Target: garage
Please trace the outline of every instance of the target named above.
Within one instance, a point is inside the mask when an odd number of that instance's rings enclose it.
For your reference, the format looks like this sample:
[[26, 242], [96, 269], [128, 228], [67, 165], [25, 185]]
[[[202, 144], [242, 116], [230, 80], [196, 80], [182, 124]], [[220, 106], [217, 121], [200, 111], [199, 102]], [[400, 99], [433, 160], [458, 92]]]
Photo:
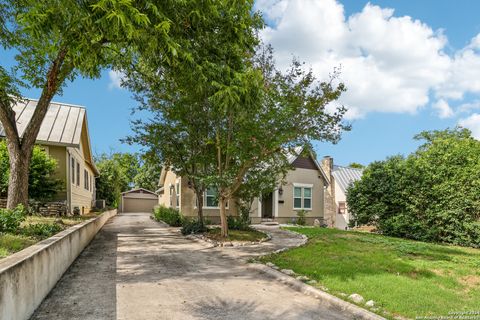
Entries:
[[137, 188], [122, 193], [121, 202], [121, 207], [120, 205], [121, 212], [150, 212], [153, 210], [154, 206], [158, 205], [158, 195], [151, 191], [141, 188]]

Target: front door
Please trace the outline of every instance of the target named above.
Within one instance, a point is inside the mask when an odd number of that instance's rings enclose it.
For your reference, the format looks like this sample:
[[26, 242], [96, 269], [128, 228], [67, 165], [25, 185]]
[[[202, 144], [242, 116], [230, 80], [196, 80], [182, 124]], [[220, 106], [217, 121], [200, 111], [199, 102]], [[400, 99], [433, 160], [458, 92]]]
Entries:
[[273, 217], [273, 194], [271, 193], [267, 194], [262, 196], [262, 218], [267, 219], [272, 219]]

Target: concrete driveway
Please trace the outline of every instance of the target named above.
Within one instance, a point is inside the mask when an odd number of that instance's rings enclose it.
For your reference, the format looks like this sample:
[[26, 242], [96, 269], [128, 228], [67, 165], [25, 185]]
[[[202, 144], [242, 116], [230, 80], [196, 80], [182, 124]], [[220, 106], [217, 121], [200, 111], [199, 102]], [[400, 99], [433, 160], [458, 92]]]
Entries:
[[350, 317], [312, 297], [306, 296], [282, 284], [247, 269], [243, 261], [247, 254], [243, 252], [238, 256], [226, 248], [209, 248], [199, 243], [185, 239], [177, 230], [151, 220], [148, 213], [125, 213], [112, 218], [64, 275], [54, 289], [37, 310], [32, 319], [160, 319], [349, 319]]

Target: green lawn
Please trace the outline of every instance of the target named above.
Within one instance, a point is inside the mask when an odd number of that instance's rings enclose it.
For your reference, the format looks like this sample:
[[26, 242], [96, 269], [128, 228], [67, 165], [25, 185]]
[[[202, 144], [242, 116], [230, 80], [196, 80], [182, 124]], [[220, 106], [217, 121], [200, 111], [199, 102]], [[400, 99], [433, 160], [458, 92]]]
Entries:
[[262, 262], [272, 262], [281, 268], [292, 269], [297, 273], [318, 281], [318, 285], [328, 288], [330, 293], [342, 297], [341, 293], [349, 295], [356, 292], [368, 300], [373, 299], [378, 306], [392, 314], [413, 318], [420, 316], [446, 315], [450, 312], [461, 311], [473, 311], [480, 312], [480, 250], [476, 249], [439, 245], [400, 239], [359, 232], [351, 232], [322, 228], [298, 228], [287, 229], [307, 235], [309, 240], [305, 246], [262, 258]]
[[[20, 229], [15, 233], [0, 234], [0, 259], [19, 251], [59, 232], [66, 229], [71, 226], [82, 222], [98, 215], [100, 213], [91, 213], [91, 214], [79, 216], [58, 218], [54, 217], [32, 216], [28, 216], [22, 223]], [[28, 226], [42, 224], [54, 225], [54, 227], [41, 230], [41, 233], [37, 230], [28, 229]]]
[[227, 238], [222, 238], [220, 234], [220, 228], [212, 228], [204, 235], [209, 238], [217, 241], [224, 242], [234, 241], [247, 242], [256, 242], [261, 240], [267, 237], [265, 233], [254, 230], [248, 230], [244, 231], [238, 230], [229, 230], [228, 232], [229, 234]]

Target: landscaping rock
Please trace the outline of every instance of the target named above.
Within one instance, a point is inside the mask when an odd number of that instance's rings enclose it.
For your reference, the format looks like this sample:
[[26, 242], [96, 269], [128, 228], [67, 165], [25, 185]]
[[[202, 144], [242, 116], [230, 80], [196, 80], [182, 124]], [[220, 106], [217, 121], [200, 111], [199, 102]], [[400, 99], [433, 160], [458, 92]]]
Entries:
[[271, 268], [274, 268], [275, 266], [276, 265], [270, 262], [267, 262], [266, 265], [267, 266]]
[[354, 293], [355, 294], [351, 294], [348, 298], [355, 303], [359, 304], [363, 304], [365, 300], [364, 299], [361, 295]]
[[375, 302], [372, 300], [370, 300], [366, 302], [365, 305], [365, 306], [370, 308], [375, 306]]
[[312, 285], [316, 285], [317, 283], [317, 281], [315, 280], [309, 280], [307, 283], [307, 284]]
[[321, 225], [320, 221], [317, 219], [315, 219], [313, 224], [315, 228], [316, 227], [320, 227]]
[[290, 276], [294, 276], [295, 274], [295, 272], [293, 270], [289, 269], [282, 269], [281, 272], [285, 274]]
[[300, 276], [296, 277], [296, 281], [297, 280], [304, 282], [308, 281], [310, 279], [306, 276]]
[[348, 295], [344, 293], [340, 293], [338, 294], [342, 297], [347, 297]]

